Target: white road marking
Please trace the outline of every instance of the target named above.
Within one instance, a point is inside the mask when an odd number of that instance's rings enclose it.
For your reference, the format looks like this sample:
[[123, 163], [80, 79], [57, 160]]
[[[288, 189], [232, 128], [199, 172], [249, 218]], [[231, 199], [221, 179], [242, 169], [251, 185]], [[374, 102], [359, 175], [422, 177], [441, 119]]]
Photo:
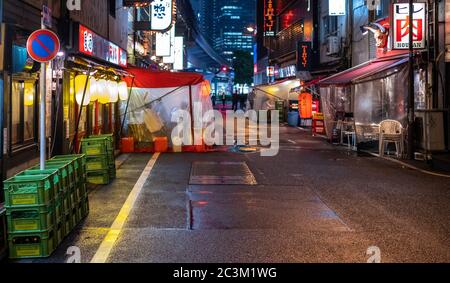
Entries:
[[156, 152], [153, 156], [143, 171], [140, 177], [133, 188], [115, 220], [93, 258], [92, 257], [91, 263], [105, 263], [107, 260], [119, 236], [130, 213], [134, 206], [136, 201], [142, 190], [145, 183], [150, 175], [153, 168], [160, 154]]

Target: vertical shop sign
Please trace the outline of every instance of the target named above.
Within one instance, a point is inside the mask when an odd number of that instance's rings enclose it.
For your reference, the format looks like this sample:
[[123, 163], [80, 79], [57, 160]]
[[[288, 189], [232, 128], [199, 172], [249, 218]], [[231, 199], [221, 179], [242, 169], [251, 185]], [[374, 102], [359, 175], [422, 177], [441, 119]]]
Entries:
[[[409, 26], [409, 3], [397, 3], [393, 5], [393, 37], [394, 49], [409, 49], [409, 34], [411, 29]], [[427, 34], [426, 32], [427, 24], [426, 12], [427, 8], [426, 3], [414, 3], [413, 8], [414, 9], [413, 14], [413, 45], [414, 49], [422, 49], [426, 48]]]
[[154, 31], [164, 31], [170, 28], [172, 24], [173, 20], [174, 10], [174, 0], [154, 0], [151, 5], [151, 29]]
[[298, 43], [297, 52], [297, 70], [300, 71], [310, 71], [311, 67], [312, 55], [312, 46], [311, 42], [300, 42]]
[[275, 11], [273, 3], [273, 0], [263, 0], [265, 1], [264, 12], [264, 36], [268, 37], [272, 37], [275, 36]]

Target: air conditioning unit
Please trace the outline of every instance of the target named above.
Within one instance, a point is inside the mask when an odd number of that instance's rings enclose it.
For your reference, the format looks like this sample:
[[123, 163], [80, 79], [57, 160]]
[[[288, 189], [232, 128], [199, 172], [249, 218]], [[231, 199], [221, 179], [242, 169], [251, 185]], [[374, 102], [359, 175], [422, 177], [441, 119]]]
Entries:
[[340, 42], [340, 38], [337, 36], [331, 36], [327, 38], [327, 53], [326, 53], [328, 56], [335, 55], [339, 54], [341, 46]]

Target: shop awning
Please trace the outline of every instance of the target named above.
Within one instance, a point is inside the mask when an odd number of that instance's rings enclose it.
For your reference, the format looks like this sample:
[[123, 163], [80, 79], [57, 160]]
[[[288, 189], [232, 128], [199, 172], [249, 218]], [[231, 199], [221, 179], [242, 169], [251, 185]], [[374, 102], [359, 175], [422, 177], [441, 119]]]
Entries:
[[[135, 78], [134, 83], [134, 87], [141, 88], [166, 88], [186, 86], [192, 85], [196, 85], [204, 81], [203, 75], [196, 73], [179, 72], [159, 71], [154, 71], [146, 69], [138, 68], [128, 68], [127, 71], [132, 74]], [[132, 78], [128, 78], [124, 80], [131, 86]]]
[[326, 86], [335, 85], [342, 86], [349, 85], [355, 81], [371, 76], [378, 73], [395, 67], [408, 62], [408, 58], [403, 56], [402, 57], [388, 58], [378, 59], [370, 61], [347, 70], [324, 79], [318, 82], [318, 86]]

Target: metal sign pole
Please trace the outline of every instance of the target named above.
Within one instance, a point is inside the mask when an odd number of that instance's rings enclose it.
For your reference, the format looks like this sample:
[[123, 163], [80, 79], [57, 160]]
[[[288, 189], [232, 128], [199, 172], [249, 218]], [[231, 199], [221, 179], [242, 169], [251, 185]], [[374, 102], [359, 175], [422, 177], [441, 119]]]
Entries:
[[408, 128], [407, 153], [408, 159], [414, 160], [414, 118], [415, 114], [414, 111], [415, 105], [414, 92], [414, 40], [413, 36], [414, 30], [413, 26], [414, 22], [414, 7], [413, 0], [409, 0], [409, 21], [408, 25], [409, 29], [409, 77], [408, 82], [409, 80], [408, 91]]
[[[40, 133], [40, 169], [45, 171], [46, 151], [46, 63], [41, 63], [40, 76]], [[43, 21], [44, 20], [42, 17], [41, 28], [45, 29]]]

